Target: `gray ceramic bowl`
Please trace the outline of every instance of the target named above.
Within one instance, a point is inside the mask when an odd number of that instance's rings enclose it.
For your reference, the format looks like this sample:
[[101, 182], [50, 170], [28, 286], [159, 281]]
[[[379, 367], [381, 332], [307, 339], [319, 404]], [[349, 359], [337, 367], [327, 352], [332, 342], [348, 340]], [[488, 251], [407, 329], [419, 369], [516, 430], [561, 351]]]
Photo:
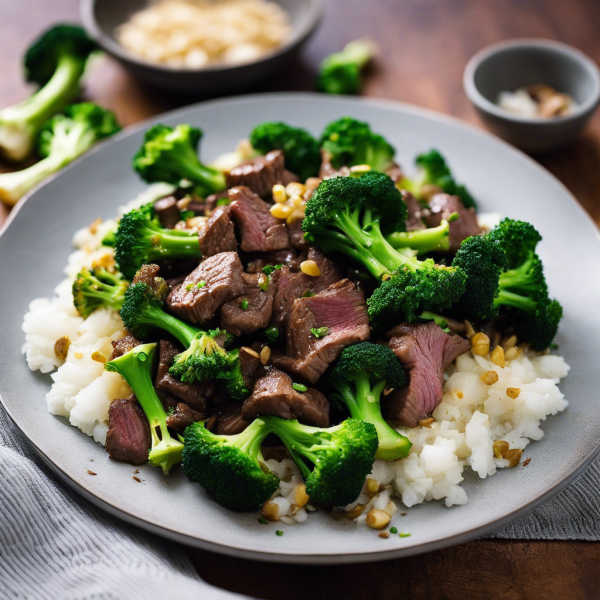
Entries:
[[279, 68], [304, 44], [315, 29], [321, 17], [323, 9], [323, 0], [273, 0], [284, 8], [290, 17], [292, 32], [290, 40], [273, 53], [257, 61], [233, 66], [216, 66], [199, 69], [179, 69], [148, 62], [129, 52], [116, 41], [114, 28], [127, 20], [130, 15], [148, 5], [149, 0], [81, 0], [80, 9], [83, 23], [89, 34], [108, 53], [120, 61], [135, 75], [147, 83], [174, 91], [182, 91], [199, 95], [212, 96], [242, 89], [265, 78]]
[[[600, 100], [600, 74], [594, 62], [581, 52], [567, 45], [549, 40], [533, 39], [516, 39], [490, 46], [477, 53], [467, 64], [464, 74], [464, 87], [467, 95], [488, 127], [499, 136], [525, 151], [533, 153], [550, 151], [571, 142], [592, 116]], [[509, 113], [495, 104], [500, 91], [512, 91], [531, 84], [547, 84], [562, 92], [570, 94], [579, 106], [573, 113], [565, 117], [545, 118], [535, 118], [523, 117]]]

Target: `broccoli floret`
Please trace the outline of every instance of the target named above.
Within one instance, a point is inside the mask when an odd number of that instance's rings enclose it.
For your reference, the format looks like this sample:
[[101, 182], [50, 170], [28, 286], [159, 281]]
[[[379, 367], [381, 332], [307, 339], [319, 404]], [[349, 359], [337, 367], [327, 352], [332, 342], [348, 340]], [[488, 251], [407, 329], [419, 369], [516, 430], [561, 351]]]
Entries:
[[177, 356], [169, 372], [172, 376], [186, 383], [192, 383], [208, 379], [225, 378], [235, 362], [235, 356], [231, 356], [227, 351], [218, 344], [216, 338], [226, 333], [218, 329], [206, 332], [202, 331], [195, 336], [187, 350]]
[[115, 257], [120, 269], [126, 278], [132, 279], [142, 265], [161, 259], [201, 258], [201, 252], [197, 233], [193, 232], [163, 228], [157, 218], [153, 206], [149, 204], [139, 209], [134, 209], [121, 217], [115, 236]]
[[356, 94], [360, 91], [362, 83], [361, 78], [361, 71], [371, 59], [376, 51], [376, 47], [370, 40], [360, 39], [347, 44], [341, 52], [331, 54], [322, 61], [317, 82], [317, 89], [322, 92], [333, 94]]
[[225, 381], [225, 391], [232, 399], [242, 401], [251, 394], [251, 390], [247, 387], [245, 383], [241, 366], [241, 362], [239, 358], [239, 349], [233, 349], [228, 352], [231, 362], [231, 367], [222, 377]]
[[280, 149], [284, 152], [286, 167], [304, 181], [310, 177], [318, 174], [321, 162], [319, 144], [315, 138], [306, 130], [288, 125], [282, 122], [265, 122], [260, 124], [251, 132], [250, 141], [255, 150], [264, 154], [272, 150]]
[[38, 138], [38, 152], [42, 160], [23, 170], [0, 175], [0, 200], [12, 206], [36, 185], [71, 162], [91, 148], [95, 143], [118, 132], [120, 128], [113, 113], [91, 103], [82, 103], [69, 106], [64, 110], [64, 114], [54, 115], [43, 128]]
[[342, 117], [326, 126], [320, 138], [321, 147], [330, 159], [333, 166], [338, 169], [343, 166], [368, 165], [374, 170], [383, 172], [393, 164], [395, 150], [386, 139], [372, 131], [369, 124], [357, 120], [351, 117]]
[[487, 235], [488, 238], [499, 243], [505, 252], [507, 260], [507, 268], [512, 269], [517, 268], [530, 259], [535, 252], [538, 243], [541, 241], [542, 237], [531, 223], [506, 218], [502, 222]]
[[417, 252], [417, 254], [426, 254], [432, 252], [443, 252], [449, 250], [449, 239], [450, 223], [458, 213], [453, 213], [448, 220], [442, 219], [440, 226], [418, 230], [402, 232], [394, 232], [386, 236], [386, 240], [396, 249], [409, 248]]
[[128, 286], [120, 272], [111, 273], [103, 267], [90, 270], [84, 268], [77, 276], [72, 287], [73, 298], [75, 307], [82, 317], [86, 318], [100, 307], [107, 307], [117, 310], [121, 309]]
[[407, 382], [406, 373], [392, 350], [384, 345], [363, 342], [348, 347], [343, 350], [338, 361], [326, 372], [324, 382], [329, 389], [333, 390], [332, 397], [346, 406], [352, 418], [368, 422], [376, 427], [378, 439], [378, 448], [374, 458], [386, 460], [394, 460], [408, 455], [411, 445], [410, 441], [388, 425], [381, 414], [380, 398], [384, 388], [402, 388]]
[[149, 422], [151, 434], [151, 447], [148, 457], [150, 463], [154, 466], [160, 466], [166, 475], [173, 466], [181, 462], [184, 445], [178, 440], [171, 436], [166, 423], [166, 414], [153, 386], [153, 372], [155, 364], [155, 357], [156, 343], [140, 345], [118, 358], [106, 363], [105, 368], [109, 371], [118, 372], [127, 382], [132, 389], [144, 412]]
[[344, 506], [354, 501], [359, 495], [367, 475], [371, 472], [375, 455], [378, 445], [377, 432], [373, 424], [351, 418], [336, 426], [322, 429], [301, 424], [294, 420], [287, 420], [277, 417], [267, 416], [261, 418], [284, 443], [306, 481], [306, 491], [312, 502], [320, 503], [336, 506]]
[[258, 510], [275, 492], [279, 486], [279, 478], [266, 466], [261, 447], [261, 443], [273, 429], [261, 419], [256, 419], [240, 434], [228, 436], [214, 434], [205, 428], [204, 422], [197, 422], [187, 427], [184, 433], [185, 441], [182, 464], [185, 473], [192, 482], [199, 483], [221, 505], [231, 510], [240, 512]]
[[0, 111], [0, 153], [10, 160], [19, 161], [27, 157], [33, 150], [37, 134], [49, 118], [60, 111], [78, 95], [80, 78], [84, 72], [88, 57], [97, 47], [81, 27], [64, 24], [53, 27], [42, 34], [29, 48], [24, 59], [25, 73], [28, 81], [37, 83], [40, 87], [38, 91], [24, 101]]
[[174, 128], [161, 124], [157, 124], [146, 131], [143, 144], [133, 158], [133, 167], [147, 183], [165, 182], [177, 185], [184, 179], [193, 184], [195, 192], [201, 196], [206, 196], [224, 189], [226, 185], [224, 176], [220, 170], [203, 164], [198, 157], [197, 148], [202, 136], [202, 131], [188, 124], [180, 124]]
[[465, 292], [461, 298], [452, 309], [454, 314], [459, 317], [475, 320], [491, 320], [497, 316], [498, 310], [495, 301], [499, 293], [498, 286], [499, 278], [506, 268], [507, 264], [506, 254], [499, 242], [488, 236], [478, 235], [467, 238], [463, 241], [451, 265], [461, 269], [467, 276]]
[[384, 237], [385, 230], [396, 231], [404, 226], [407, 212], [405, 203], [391, 179], [384, 174], [371, 171], [360, 178], [337, 177], [322, 182], [306, 205], [303, 227], [310, 240], [326, 252], [339, 252], [348, 256], [363, 266], [374, 276], [384, 280], [368, 301], [370, 317], [379, 328], [401, 320], [414, 321], [421, 312], [428, 310], [436, 311], [447, 309], [463, 295], [466, 276], [459, 268], [437, 265], [430, 259], [423, 261], [417, 260], [410, 248], [398, 252]]
[[475, 199], [473, 198], [464, 185], [457, 184], [444, 158], [437, 150], [433, 149], [427, 153], [422, 154], [417, 157], [415, 161], [421, 171], [413, 181], [405, 178], [400, 181], [398, 185], [403, 189], [410, 191], [418, 198], [422, 198], [422, 190], [424, 185], [434, 185], [442, 189], [445, 193], [458, 196], [461, 198], [463, 205], [467, 208], [477, 208]]

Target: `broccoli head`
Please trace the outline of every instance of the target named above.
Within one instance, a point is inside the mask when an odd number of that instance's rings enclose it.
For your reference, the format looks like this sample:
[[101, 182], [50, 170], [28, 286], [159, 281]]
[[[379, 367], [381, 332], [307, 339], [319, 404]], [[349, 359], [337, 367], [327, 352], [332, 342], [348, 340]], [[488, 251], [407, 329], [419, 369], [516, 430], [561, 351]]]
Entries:
[[394, 460], [408, 455], [411, 445], [410, 441], [388, 425], [382, 417], [380, 405], [381, 394], [385, 388], [400, 388], [407, 384], [406, 373], [392, 350], [384, 345], [364, 342], [345, 348], [337, 362], [325, 373], [325, 385], [333, 391], [332, 397], [346, 406], [352, 418], [368, 422], [376, 427], [378, 439], [378, 448], [374, 458], [386, 460]]
[[182, 463], [183, 468], [189, 480], [199, 484], [221, 505], [231, 510], [239, 512], [258, 510], [275, 492], [279, 486], [279, 478], [266, 466], [261, 447], [262, 442], [273, 429], [262, 420], [257, 418], [240, 434], [228, 436], [215, 434], [206, 429], [204, 422], [197, 422], [187, 427], [184, 433], [185, 441]]
[[171, 436], [166, 423], [167, 416], [153, 385], [153, 372], [155, 365], [156, 351], [156, 343], [139, 345], [127, 353], [107, 363], [104, 367], [109, 371], [118, 372], [127, 382], [133, 391], [143, 410], [149, 422], [151, 434], [151, 447], [148, 457], [150, 463], [154, 466], [160, 466], [166, 475], [173, 466], [181, 462], [184, 445], [178, 440]]
[[376, 427], [370, 423], [354, 419], [348, 419], [337, 426], [321, 429], [301, 424], [294, 420], [286, 420], [279, 417], [267, 416], [261, 418], [281, 440], [285, 445], [306, 481], [306, 491], [313, 502], [336, 506], [344, 506], [354, 501], [359, 495], [367, 475], [371, 472], [378, 444]]
[[538, 243], [541, 241], [542, 237], [532, 224], [524, 221], [519, 221], [506, 218], [495, 228], [488, 234], [488, 238], [500, 244], [506, 255], [508, 269], [513, 269], [518, 267], [529, 260], [535, 252]]
[[30, 47], [25, 56], [24, 65], [27, 79], [38, 84], [40, 89], [24, 101], [0, 111], [0, 153], [10, 160], [19, 161], [24, 159], [32, 152], [38, 133], [49, 118], [60, 111], [78, 95], [79, 83], [84, 71], [88, 57], [97, 47], [81, 27], [64, 24], [53, 27], [42, 34]]
[[347, 44], [341, 52], [331, 54], [322, 61], [317, 82], [317, 89], [323, 93], [353, 95], [359, 92], [362, 84], [361, 71], [371, 59], [375, 52], [375, 46], [370, 40], [360, 39]]
[[332, 165], [337, 169], [343, 166], [368, 165], [374, 170], [382, 172], [392, 166], [395, 153], [395, 149], [380, 135], [373, 132], [368, 124], [357, 120], [351, 117], [342, 117], [326, 126], [321, 136], [320, 143], [322, 148], [330, 157]]
[[72, 287], [73, 298], [75, 307], [82, 317], [86, 318], [100, 307], [107, 307], [117, 310], [121, 309], [128, 286], [120, 272], [111, 273], [107, 269], [100, 267], [90, 271], [84, 268], [77, 276]]
[[188, 124], [180, 124], [174, 128], [158, 123], [146, 131], [143, 144], [133, 158], [133, 168], [147, 182], [166, 182], [178, 186], [182, 180], [187, 180], [193, 184], [195, 192], [202, 196], [206, 196], [219, 191], [226, 187], [224, 175], [218, 169], [202, 164], [198, 156], [197, 149], [203, 131]]
[[315, 138], [306, 130], [288, 125], [282, 122], [264, 122], [255, 127], [250, 136], [250, 141], [255, 150], [263, 154], [276, 149], [280, 149], [284, 152], [286, 167], [304, 181], [310, 177], [318, 174], [321, 162], [319, 144]]

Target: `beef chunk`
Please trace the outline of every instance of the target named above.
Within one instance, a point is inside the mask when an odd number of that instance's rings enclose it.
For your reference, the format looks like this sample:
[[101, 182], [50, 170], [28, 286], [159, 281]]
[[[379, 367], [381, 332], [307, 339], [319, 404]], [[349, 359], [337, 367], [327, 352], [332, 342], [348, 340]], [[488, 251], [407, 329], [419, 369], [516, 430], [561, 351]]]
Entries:
[[131, 285], [142, 282], [149, 286], [152, 290], [155, 297], [160, 300], [164, 300], [170, 289], [162, 277], [158, 277], [158, 273], [161, 272], [161, 266], [158, 264], [144, 264], [135, 275]]
[[396, 354], [409, 376], [409, 385], [393, 392], [382, 398], [382, 410], [384, 418], [398, 424], [416, 427], [419, 420], [430, 414], [439, 404], [443, 396], [444, 372], [456, 357], [468, 351], [471, 347], [469, 341], [455, 334], [446, 334], [436, 323], [431, 322], [424, 324], [401, 324], [386, 334], [389, 340], [388, 345]]
[[291, 455], [285, 446], [281, 445], [275, 446], [269, 446], [263, 445], [262, 448], [263, 458], [267, 461], [273, 459], [279, 462], [285, 459], [290, 459]]
[[239, 229], [241, 240], [240, 248], [245, 252], [264, 252], [283, 249], [290, 247], [290, 240], [285, 222], [272, 216], [269, 209], [269, 205], [247, 187], [239, 186], [229, 189], [230, 207], [230, 214]]
[[159, 341], [159, 362], [156, 376], [154, 384], [156, 389], [188, 405], [189, 407], [202, 414], [206, 414], [208, 407], [208, 402], [207, 397], [209, 394], [212, 382], [203, 381], [192, 384], [188, 383], [184, 383], [176, 379], [169, 374], [169, 369], [172, 365], [175, 357], [183, 351], [172, 342], [164, 339]]
[[175, 196], [171, 195], [160, 199], [154, 203], [154, 209], [159, 219], [163, 228], [173, 229], [180, 219], [180, 211], [177, 204], [177, 200]]
[[227, 404], [219, 407], [216, 413], [217, 417], [214, 428], [214, 432], [219, 435], [234, 435], [242, 432], [250, 425], [251, 421], [245, 420], [242, 416], [242, 406], [238, 404]]
[[323, 179], [327, 179], [338, 176], [349, 176], [350, 172], [349, 168], [343, 165], [339, 170], [334, 167], [331, 161], [332, 159], [332, 155], [324, 150], [321, 150], [321, 161], [322, 161], [319, 173], [319, 178]]
[[476, 214], [473, 208], [466, 209], [458, 196], [453, 196], [446, 194], [437, 194], [430, 200], [429, 207], [430, 214], [425, 217], [428, 227], [434, 227], [439, 225], [443, 219], [447, 219], [454, 212], [458, 213], [459, 218], [450, 223], [449, 239], [450, 245], [450, 252], [456, 253], [462, 241], [468, 237], [482, 233], [482, 231], [477, 222]]
[[289, 172], [285, 173], [285, 164], [284, 155], [281, 150], [274, 150], [265, 155], [248, 160], [233, 168], [226, 176], [227, 188], [238, 186], [246, 186], [263, 198], [270, 198], [272, 194], [272, 189], [275, 184], [289, 180], [291, 175]]
[[109, 406], [109, 425], [106, 440], [105, 448], [111, 458], [137, 465], [144, 464], [148, 459], [148, 455], [151, 445], [150, 427], [148, 421], [135, 396], [133, 395], [126, 399], [116, 399]]
[[250, 422], [260, 415], [274, 415], [287, 419], [296, 419], [306, 424], [321, 427], [329, 427], [329, 404], [324, 395], [314, 388], [309, 388], [304, 392], [293, 390], [291, 377], [277, 369], [271, 369], [267, 375], [256, 382], [252, 395], [245, 400], [242, 409], [242, 417]]
[[[277, 288], [276, 277], [268, 277], [263, 274], [247, 274], [242, 275], [246, 287], [243, 294], [237, 298], [226, 303], [221, 308], [221, 316], [220, 327], [237, 336], [249, 334], [267, 326], [272, 315], [273, 299]], [[263, 291], [259, 286], [259, 282], [267, 283], [267, 289]]]
[[428, 213], [419, 203], [411, 193], [401, 189], [401, 193], [407, 207], [408, 215], [406, 226], [407, 231], [411, 231], [424, 229], [425, 225], [423, 219]]
[[[315, 383], [331, 363], [337, 359], [345, 347], [368, 339], [370, 332], [367, 310], [363, 292], [350, 280], [344, 279], [312, 297], [298, 298], [294, 302], [287, 328], [286, 355], [272, 353], [272, 361], [274, 365], [302, 377], [311, 383]], [[316, 338], [311, 332], [311, 328], [328, 328], [329, 332], [323, 337]]]
[[244, 381], [247, 388], [252, 389], [255, 382], [255, 375], [261, 366], [260, 359], [258, 352], [255, 350], [246, 346], [241, 346], [239, 354], [240, 364]]
[[130, 335], [123, 338], [113, 341], [112, 344], [113, 350], [111, 360], [113, 360], [125, 354], [130, 351], [137, 346], [141, 345], [143, 343], [134, 337]]
[[[195, 418], [194, 412], [186, 403], [178, 402], [173, 411], [168, 413], [166, 421], [168, 427], [177, 430], [182, 430], [197, 420], [202, 420], [202, 416], [199, 418]], [[199, 416], [199, 413], [195, 414]]]
[[319, 267], [321, 274], [317, 277], [312, 277], [300, 272], [294, 272], [285, 266], [271, 276], [277, 278], [277, 290], [273, 303], [273, 314], [271, 320], [272, 325], [284, 330], [286, 326], [294, 301], [307, 293], [318, 293], [326, 289], [332, 284], [343, 278], [334, 262], [326, 258], [317, 248], [311, 247], [308, 252], [306, 258], [315, 261]]
[[199, 240], [202, 256], [205, 258], [224, 252], [233, 251], [237, 251], [237, 240], [235, 236], [234, 227], [229, 215], [229, 206], [218, 206], [205, 224], [199, 229]]
[[401, 166], [394, 162], [385, 170], [385, 174], [386, 174], [396, 183], [402, 179], [404, 175], [403, 170]]
[[298, 218], [293, 220], [288, 226], [288, 232], [290, 237], [291, 245], [296, 249], [302, 251], [307, 250], [309, 246], [308, 242], [304, 239], [304, 232], [302, 229], [302, 219]]
[[[224, 252], [203, 260], [198, 267], [188, 275], [180, 286], [171, 290], [166, 301], [168, 309], [177, 316], [194, 324], [200, 325], [210, 320], [224, 303], [243, 294], [246, 288], [242, 276], [243, 270], [241, 260], [236, 252]], [[197, 287], [200, 282], [206, 283], [203, 287]]]

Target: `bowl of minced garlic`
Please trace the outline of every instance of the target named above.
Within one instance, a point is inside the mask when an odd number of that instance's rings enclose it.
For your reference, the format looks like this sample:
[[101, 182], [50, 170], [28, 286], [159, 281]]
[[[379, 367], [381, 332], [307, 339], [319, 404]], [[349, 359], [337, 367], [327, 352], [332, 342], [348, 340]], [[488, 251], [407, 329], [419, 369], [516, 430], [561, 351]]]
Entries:
[[122, 62], [137, 76], [152, 84], [171, 89], [209, 95], [236, 90], [265, 78], [284, 63], [306, 40], [316, 27], [322, 12], [322, 0], [156, 0], [151, 2], [140, 0], [83, 0], [82, 5], [82, 18], [89, 33], [110, 54]]

